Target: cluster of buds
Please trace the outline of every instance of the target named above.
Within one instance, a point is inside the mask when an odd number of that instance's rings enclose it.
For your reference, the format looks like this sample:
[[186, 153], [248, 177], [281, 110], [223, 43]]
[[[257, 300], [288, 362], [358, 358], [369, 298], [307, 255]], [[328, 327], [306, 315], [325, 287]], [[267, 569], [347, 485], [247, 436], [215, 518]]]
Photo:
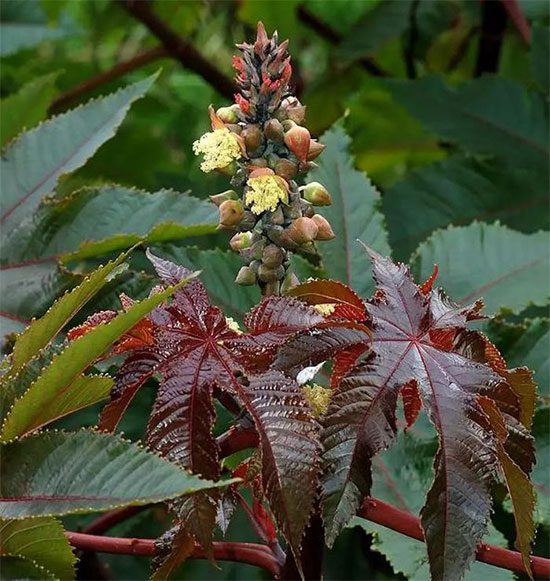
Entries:
[[334, 234], [328, 221], [315, 211], [315, 207], [331, 205], [331, 198], [324, 186], [316, 181], [299, 187], [298, 177], [315, 167], [314, 160], [325, 148], [313, 138], [303, 125], [306, 110], [288, 88], [292, 72], [286, 41], [278, 45], [277, 33], [268, 39], [264, 26], [259, 22], [256, 43], [237, 45], [243, 55], [233, 59], [239, 91], [232, 106], [209, 111], [213, 131], [202, 136], [194, 145], [194, 152], [204, 156], [201, 168], [206, 172], [217, 170], [231, 177], [232, 189], [210, 198], [219, 208], [219, 228], [235, 232], [229, 244], [242, 258], [245, 264], [238, 273], [236, 282], [246, 285], [259, 284], [264, 294], [279, 294], [284, 288], [295, 284], [295, 278], [289, 270], [291, 253], [316, 253], [314, 242], [333, 239]]

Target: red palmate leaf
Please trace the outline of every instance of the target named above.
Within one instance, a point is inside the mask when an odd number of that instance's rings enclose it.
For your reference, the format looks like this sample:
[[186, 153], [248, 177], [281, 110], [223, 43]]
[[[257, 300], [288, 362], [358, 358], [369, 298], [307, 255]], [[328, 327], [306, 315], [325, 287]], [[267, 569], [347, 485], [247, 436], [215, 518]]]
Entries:
[[[372, 260], [377, 289], [367, 308], [373, 334], [362, 343], [365, 351], [370, 347], [377, 357], [359, 363], [345, 376], [336, 389], [323, 423], [324, 463], [324, 513], [329, 544], [354, 514], [358, 504], [370, 488], [370, 458], [391, 443], [395, 432], [395, 408], [399, 391], [414, 381], [420, 393], [422, 402], [439, 435], [439, 448], [435, 461], [435, 478], [422, 513], [422, 522], [428, 546], [431, 573], [434, 579], [460, 579], [473, 557], [477, 546], [486, 530], [491, 504], [490, 487], [506, 459], [500, 452], [504, 448], [522, 477], [516, 471], [511, 490], [517, 496], [515, 486], [522, 488], [528, 480], [522, 470], [529, 470], [532, 445], [524, 421], [532, 400], [532, 389], [517, 377], [517, 371], [494, 370], [490, 364], [495, 358], [482, 335], [466, 329], [467, 321], [481, 318], [482, 301], [466, 307], [454, 304], [439, 290], [431, 288], [432, 280], [420, 287], [414, 283], [407, 268], [368, 250]], [[334, 357], [335, 352], [360, 347], [361, 339], [357, 323], [337, 321], [300, 334], [281, 349], [276, 361], [277, 368], [294, 371], [305, 363], [311, 364]], [[480, 397], [489, 398], [502, 415], [507, 435], [504, 441], [495, 435], [495, 429], [480, 401]], [[418, 406], [418, 398], [411, 396], [413, 409]], [[303, 300], [311, 300], [307, 293], [302, 293]], [[409, 420], [415, 415], [408, 409]]]
[[[267, 297], [244, 318], [250, 332], [241, 334], [232, 327], [219, 309], [211, 305], [203, 285], [198, 279], [193, 279], [186, 288], [176, 292], [170, 305], [161, 305], [149, 317], [154, 344], [131, 353], [120, 369], [112, 399], [102, 413], [101, 427], [114, 429], [121, 415], [140, 386], [154, 374], [160, 378], [158, 392], [147, 427], [147, 444], [163, 456], [206, 478], [216, 480], [220, 474], [218, 450], [212, 431], [215, 418], [212, 390], [216, 387], [238, 398], [253, 419], [260, 437], [263, 467], [263, 484], [266, 496], [279, 523], [294, 551], [298, 552], [302, 533], [313, 503], [319, 453], [315, 437], [316, 427], [298, 384], [278, 374], [260, 375], [268, 366], [280, 345], [290, 336], [323, 321], [323, 317], [312, 308], [293, 298]], [[217, 492], [207, 492], [182, 499], [173, 504], [180, 525], [208, 550], [211, 542], [219, 501]], [[149, 257], [163, 282], [169, 285], [188, 275], [186, 269], [148, 253]], [[187, 545], [187, 535], [178, 533], [170, 545], [175, 553], [181, 554], [178, 538]], [[250, 376], [250, 385], [244, 375]]]

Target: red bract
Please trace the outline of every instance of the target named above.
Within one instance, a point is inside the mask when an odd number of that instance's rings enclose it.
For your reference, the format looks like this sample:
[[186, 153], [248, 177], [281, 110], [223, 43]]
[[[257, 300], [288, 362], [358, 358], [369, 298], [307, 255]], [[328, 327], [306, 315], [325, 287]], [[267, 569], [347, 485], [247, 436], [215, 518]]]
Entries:
[[[422, 512], [422, 523], [428, 547], [432, 577], [436, 579], [456, 579], [462, 576], [486, 530], [491, 506], [490, 487], [502, 470], [513, 499], [519, 499], [518, 488], [530, 490], [531, 486], [524, 472], [531, 468], [532, 442], [527, 432], [534, 402], [534, 386], [527, 370], [506, 371], [495, 366], [494, 347], [480, 334], [466, 329], [467, 321], [480, 318], [481, 301], [466, 307], [455, 305], [438, 289], [432, 290], [434, 275], [421, 288], [414, 283], [407, 268], [369, 250], [378, 289], [366, 308], [372, 323], [372, 338], [362, 344], [356, 322], [349, 321], [301, 333], [280, 350], [275, 366], [294, 373], [304, 365], [313, 365], [328, 358], [331, 348], [348, 353], [349, 366], [343, 379], [338, 383], [323, 422], [322, 440], [324, 448], [323, 503], [327, 540], [330, 545], [356, 511], [371, 487], [370, 458], [393, 443], [396, 432], [396, 406], [400, 390], [405, 402], [405, 416], [409, 425], [415, 420], [420, 400], [439, 434], [439, 447], [435, 462], [435, 479]], [[527, 514], [523, 523], [518, 521], [518, 541], [526, 562], [533, 531], [530, 502], [527, 498], [521, 512]], [[318, 282], [313, 295], [310, 282], [293, 290], [293, 294], [311, 303], [318, 303], [320, 295], [329, 297], [332, 284]], [[343, 364], [338, 364], [337, 374], [344, 374]]]

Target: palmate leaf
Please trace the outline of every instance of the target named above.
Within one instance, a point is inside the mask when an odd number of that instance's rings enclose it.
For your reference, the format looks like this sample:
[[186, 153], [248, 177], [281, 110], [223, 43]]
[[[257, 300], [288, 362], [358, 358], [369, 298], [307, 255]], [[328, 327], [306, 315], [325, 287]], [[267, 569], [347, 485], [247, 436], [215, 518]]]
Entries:
[[50, 517], [39, 517], [39, 518], [16, 520], [11, 521], [0, 519], [0, 546], [2, 546], [2, 555], [10, 555], [28, 559], [45, 569], [48, 573], [56, 578], [64, 580], [74, 579], [75, 573], [74, 568], [76, 558], [65, 534], [63, 527], [59, 521]]
[[116, 185], [95, 188], [83, 188], [64, 198], [48, 198], [33, 216], [28, 218], [8, 235], [3, 246], [1, 255], [3, 261], [18, 263], [62, 255], [65, 262], [100, 256], [129, 247], [141, 241], [151, 243], [179, 239], [213, 233], [217, 222], [215, 208], [212, 204], [186, 194], [168, 190], [151, 193]]
[[[407, 261], [415, 249], [438, 228], [445, 228], [451, 224], [458, 226], [467, 225], [475, 221], [490, 222], [498, 220], [509, 227], [522, 232], [532, 232], [549, 227], [546, 213], [547, 193], [545, 173], [537, 173], [525, 167], [494, 161], [455, 156], [448, 159], [413, 171], [386, 192], [382, 200], [384, 211], [387, 218], [392, 248], [397, 259]], [[518, 197], [517, 191], [525, 192]]]
[[85, 105], [53, 118], [34, 129], [23, 134], [6, 149], [0, 163], [0, 170], [2, 174], [2, 208], [0, 219], [4, 241], [9, 231], [37, 208], [42, 197], [53, 190], [60, 176], [75, 170], [84, 164], [104, 142], [112, 137], [134, 101], [142, 97], [154, 81], [156, 75], [122, 89], [111, 95], [91, 101]]
[[36, 78], [22, 86], [18, 92], [5, 98], [0, 101], [0, 116], [2, 123], [0, 130], [0, 148], [4, 148], [7, 143], [26, 128], [31, 128], [46, 117], [48, 108], [56, 92], [55, 83], [60, 73], [56, 72]]
[[202, 480], [136, 445], [117, 436], [83, 430], [76, 433], [45, 432], [3, 445], [0, 463], [3, 475], [0, 487], [0, 517], [10, 519], [101, 511], [123, 506], [149, 504], [210, 488], [222, 486], [235, 482], [230, 480], [216, 483]]
[[470, 151], [493, 155], [511, 164], [524, 167], [544, 169], [549, 161], [550, 153], [548, 137], [548, 109], [542, 94], [529, 92], [520, 85], [506, 79], [486, 77], [465, 83], [457, 87], [447, 86], [439, 77], [429, 76], [415, 81], [394, 81], [389, 85], [397, 100], [431, 129], [443, 137], [462, 146]]
[[319, 166], [310, 172], [309, 181], [318, 181], [325, 185], [332, 197], [332, 205], [318, 211], [330, 221], [339, 242], [323, 245], [319, 249], [325, 270], [329, 277], [337, 279], [353, 287], [360, 296], [369, 297], [372, 291], [372, 283], [368, 274], [365, 276], [362, 252], [356, 240], [360, 239], [385, 255], [390, 253], [383, 216], [380, 210], [380, 195], [366, 175], [354, 169], [354, 163], [349, 151], [350, 139], [340, 126], [336, 126], [323, 135], [321, 142], [328, 147], [318, 161]]
[[[529, 471], [532, 454], [531, 443], [523, 423], [532, 411], [534, 387], [520, 370], [501, 370], [493, 361], [500, 357], [483, 337], [466, 329], [466, 322], [480, 317], [481, 302], [465, 307], [456, 306], [438, 290], [432, 290], [433, 279], [419, 287], [413, 281], [407, 268], [370, 251], [377, 290], [367, 307], [372, 326], [372, 339], [364, 344], [365, 351], [370, 347], [376, 355], [373, 366], [369, 358], [353, 367], [336, 388], [323, 422], [322, 437], [325, 449], [324, 508], [329, 543], [353, 515], [359, 503], [370, 488], [369, 458], [392, 443], [395, 432], [395, 406], [400, 390], [414, 380], [428, 414], [438, 433], [439, 445], [435, 463], [435, 479], [422, 512], [422, 522], [427, 542], [431, 573], [434, 579], [459, 579], [473, 559], [476, 547], [486, 531], [491, 504], [490, 485], [496, 480], [500, 466], [499, 449], [501, 445], [521, 465], [523, 477], [512, 484], [514, 494], [529, 482], [523, 471]], [[276, 363], [279, 368], [297, 369], [301, 363], [321, 361], [329, 357], [328, 344], [340, 350], [358, 345], [357, 330], [341, 323], [340, 330], [334, 327], [302, 333], [281, 349]], [[505, 418], [506, 442], [500, 442], [490, 419], [480, 404], [479, 396], [491, 398]], [[517, 533], [529, 538], [529, 531], [524, 530]], [[522, 546], [525, 556], [529, 542]]]
[[547, 231], [528, 234], [517, 232], [497, 223], [488, 225], [476, 222], [466, 227], [450, 227], [444, 230], [438, 230], [419, 247], [411, 259], [411, 270], [419, 281], [429, 276], [434, 264], [438, 264], [441, 272], [440, 281], [455, 300], [465, 305], [478, 297], [482, 296], [490, 314], [503, 307], [507, 307], [517, 313], [531, 304], [543, 306], [547, 304], [549, 295], [550, 266]]
[[[279, 523], [294, 551], [298, 552], [302, 533], [313, 505], [318, 451], [314, 436], [315, 426], [299, 385], [277, 373], [256, 379], [255, 375], [265, 370], [275, 355], [275, 349], [295, 333], [324, 321], [319, 313], [293, 298], [267, 297], [244, 318], [249, 333], [240, 333], [232, 328], [219, 309], [211, 305], [202, 282], [195, 279], [174, 294], [171, 306], [157, 308], [150, 316], [154, 344], [131, 352], [119, 372], [111, 401], [101, 413], [100, 428], [113, 430], [131, 399], [145, 380], [154, 373], [161, 377], [159, 388], [147, 430], [148, 445], [163, 456], [207, 478], [218, 479], [220, 472], [217, 444], [211, 432], [215, 420], [212, 393], [215, 386], [238, 398], [253, 419], [259, 434], [264, 468], [264, 489]], [[217, 500], [213, 494], [196, 495], [173, 506], [185, 529], [208, 549], [215, 524]], [[173, 284], [189, 275], [188, 269], [148, 254], [164, 284]], [[186, 535], [175, 535], [186, 540]]]

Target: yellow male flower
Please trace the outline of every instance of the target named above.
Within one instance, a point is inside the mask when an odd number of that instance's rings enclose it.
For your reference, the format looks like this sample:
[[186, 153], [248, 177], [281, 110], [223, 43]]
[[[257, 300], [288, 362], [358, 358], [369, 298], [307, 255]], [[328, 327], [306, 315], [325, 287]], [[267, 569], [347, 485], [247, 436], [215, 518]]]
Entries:
[[328, 316], [332, 314], [334, 312], [335, 308], [335, 304], [333, 303], [321, 303], [313, 306], [314, 309], [322, 315], [324, 316]]
[[332, 391], [330, 388], [326, 388], [325, 388], [315, 383], [301, 387], [305, 398], [312, 410], [314, 417], [318, 418], [327, 411], [332, 395]]
[[226, 316], [225, 318], [228, 328], [238, 334], [242, 334], [242, 331], [237, 321], [235, 321], [232, 317], [228, 317]]
[[202, 171], [206, 173], [210, 172], [216, 169], [221, 169], [226, 167], [234, 161], [242, 156], [241, 148], [236, 135], [226, 128], [218, 128], [213, 131], [205, 134], [198, 140], [193, 143], [193, 150], [196, 155], [203, 154], [204, 159], [200, 166]]
[[254, 214], [260, 214], [265, 211], [275, 211], [279, 202], [288, 203], [288, 192], [284, 185], [284, 181], [279, 176], [267, 174], [250, 177], [247, 183], [249, 189], [246, 194], [246, 203]]

